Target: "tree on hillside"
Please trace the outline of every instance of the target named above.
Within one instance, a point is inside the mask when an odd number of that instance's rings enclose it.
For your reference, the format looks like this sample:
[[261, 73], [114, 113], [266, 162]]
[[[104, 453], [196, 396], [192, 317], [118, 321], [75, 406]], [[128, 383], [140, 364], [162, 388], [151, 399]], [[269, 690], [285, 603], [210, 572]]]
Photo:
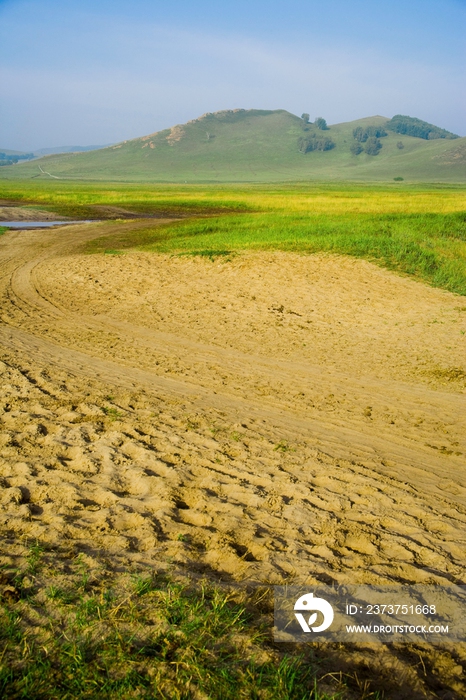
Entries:
[[383, 128], [378, 126], [372, 125], [373, 126], [368, 126], [364, 129], [360, 126], [356, 127], [353, 131], [353, 136], [356, 141], [363, 143], [365, 143], [369, 137], [374, 137], [379, 138], [387, 136], [387, 132]]
[[315, 125], [318, 129], [323, 130], [328, 130], [329, 128], [325, 119], [321, 117], [317, 117], [314, 122]]
[[398, 149], [402, 150], [404, 147], [404, 145], [402, 141], [398, 141], [396, 145]]
[[395, 115], [386, 125], [388, 129], [396, 133], [421, 138], [428, 140], [444, 138], [445, 139], [455, 139], [460, 137], [453, 133], [424, 121], [417, 118], [410, 117], [406, 115]]
[[350, 152], [354, 155], [358, 155], [364, 150], [360, 142], [359, 141], [355, 141], [351, 146], [350, 148]]
[[364, 150], [368, 155], [374, 156], [378, 154], [382, 147], [382, 143], [380, 141], [377, 137], [372, 136], [368, 138], [365, 145]]
[[353, 131], [353, 136], [356, 141], [362, 143], [366, 141], [368, 137], [368, 136], [365, 130], [360, 126], [357, 126]]
[[366, 133], [368, 137], [375, 137], [379, 138], [387, 136], [387, 132], [381, 127], [379, 126], [371, 125], [366, 127]]
[[299, 151], [303, 153], [307, 153], [313, 151], [327, 151], [332, 149], [335, 147], [335, 143], [332, 139], [322, 135], [314, 135], [306, 137], [300, 137], [298, 140], [298, 147]]
[[303, 113], [301, 116], [302, 121], [303, 119], [304, 124], [309, 124], [310, 116], [308, 113]]

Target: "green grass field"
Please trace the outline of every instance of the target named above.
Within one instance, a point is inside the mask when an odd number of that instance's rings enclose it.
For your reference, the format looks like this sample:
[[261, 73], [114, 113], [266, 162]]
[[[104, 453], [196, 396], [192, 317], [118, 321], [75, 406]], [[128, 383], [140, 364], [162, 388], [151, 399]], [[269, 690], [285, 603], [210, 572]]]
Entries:
[[120, 252], [135, 249], [171, 254], [223, 254], [247, 249], [264, 250], [284, 250], [307, 254], [322, 252], [361, 257], [461, 295], [466, 294], [466, 189], [460, 186], [409, 186], [399, 182], [389, 186], [327, 184], [313, 185], [171, 186], [43, 182], [24, 182], [4, 183], [1, 191], [4, 199], [28, 206], [40, 206], [75, 218], [108, 218], [109, 212], [98, 207], [121, 207], [130, 212], [159, 216], [180, 216], [182, 221], [156, 226], [149, 220], [109, 221], [100, 224], [101, 236], [88, 245], [86, 250], [93, 253]]
[[[387, 135], [381, 139], [382, 148], [376, 157], [366, 154], [352, 155], [350, 148], [354, 142], [353, 131], [356, 127], [385, 126], [388, 118], [376, 116], [331, 126], [328, 131], [319, 131], [311, 125], [306, 126], [300, 118], [284, 110], [242, 110], [204, 115], [198, 119], [151, 135], [132, 139], [97, 151], [51, 155], [36, 161], [0, 168], [0, 180], [23, 179], [69, 181], [87, 180], [124, 182], [225, 183], [237, 182], [334, 181], [388, 182], [398, 178], [405, 181], [450, 182], [466, 182], [466, 138], [428, 140], [387, 131]], [[331, 150], [301, 153], [298, 141], [313, 134], [324, 135], [332, 139], [334, 146]]]

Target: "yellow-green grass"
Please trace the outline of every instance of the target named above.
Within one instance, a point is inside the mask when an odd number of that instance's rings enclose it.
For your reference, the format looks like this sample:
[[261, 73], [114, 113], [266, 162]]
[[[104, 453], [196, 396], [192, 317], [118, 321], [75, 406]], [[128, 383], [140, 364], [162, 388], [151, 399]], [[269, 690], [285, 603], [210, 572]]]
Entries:
[[[443, 185], [435, 186], [394, 184], [390, 186], [333, 184], [306, 185], [178, 186], [138, 185], [42, 182], [17, 182], [2, 188], [2, 199], [26, 205], [39, 206], [78, 218], [100, 218], [103, 207], [118, 207], [142, 215], [183, 217], [183, 220], [160, 226], [148, 220], [131, 222], [115, 221], [100, 224], [100, 236], [87, 245], [86, 251], [95, 253], [118, 252], [133, 249], [173, 254], [221, 253], [244, 250], [283, 250], [306, 254], [320, 252], [336, 253], [362, 257], [459, 294], [466, 294], [466, 191], [464, 187]], [[105, 217], [111, 215], [104, 209]]]
[[236, 185], [232, 184], [214, 185], [157, 185], [151, 184], [37, 181], [2, 182], [0, 186], [0, 201], [35, 207], [39, 205], [60, 213], [74, 214], [83, 219], [88, 213], [95, 215], [99, 212], [91, 207], [98, 206], [117, 206], [141, 213], [206, 213], [218, 211], [273, 211], [328, 213], [442, 213], [466, 210], [466, 189], [465, 185], [431, 184], [408, 185], [404, 183], [379, 184], [317, 183], [308, 184], [293, 183], [269, 185], [257, 184]]

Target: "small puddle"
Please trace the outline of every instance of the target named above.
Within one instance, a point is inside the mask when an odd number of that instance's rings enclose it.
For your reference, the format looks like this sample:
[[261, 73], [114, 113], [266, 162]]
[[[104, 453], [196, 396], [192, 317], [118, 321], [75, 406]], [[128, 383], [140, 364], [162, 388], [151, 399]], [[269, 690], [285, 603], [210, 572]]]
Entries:
[[0, 227], [5, 227], [15, 229], [21, 229], [23, 230], [37, 228], [44, 228], [53, 227], [53, 226], [90, 223], [94, 223], [98, 220], [81, 220], [73, 221], [68, 220], [64, 221], [0, 221]]

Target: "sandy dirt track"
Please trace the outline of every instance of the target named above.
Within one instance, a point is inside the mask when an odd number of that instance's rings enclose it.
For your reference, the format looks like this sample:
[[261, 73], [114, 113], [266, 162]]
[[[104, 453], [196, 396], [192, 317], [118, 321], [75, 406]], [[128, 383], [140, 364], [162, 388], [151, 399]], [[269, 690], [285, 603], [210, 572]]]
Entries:
[[387, 272], [367, 262], [348, 258], [268, 253], [242, 253], [227, 261], [133, 253], [120, 256], [86, 256], [78, 251], [83, 242], [102, 233], [97, 224], [38, 231], [9, 232], [0, 238], [2, 383], [0, 409], [0, 466], [4, 562], [13, 562], [27, 537], [119, 561], [158, 566], [169, 561], [194, 572], [240, 581], [464, 582], [466, 537], [464, 341], [466, 302], [460, 297]]

